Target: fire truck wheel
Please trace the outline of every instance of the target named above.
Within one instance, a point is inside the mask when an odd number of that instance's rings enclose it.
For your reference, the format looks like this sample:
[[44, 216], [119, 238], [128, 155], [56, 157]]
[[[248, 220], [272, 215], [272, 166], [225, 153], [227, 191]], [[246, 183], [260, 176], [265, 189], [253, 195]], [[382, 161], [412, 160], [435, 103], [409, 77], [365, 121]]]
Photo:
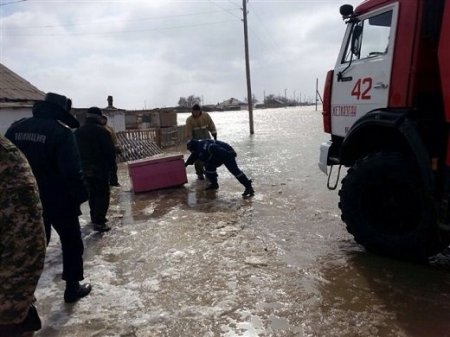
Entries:
[[342, 212], [342, 220], [346, 223], [348, 232], [352, 234], [357, 242], [364, 246], [368, 251], [397, 258], [415, 261], [426, 261], [428, 257], [438, 253], [448, 246], [448, 242], [439, 235], [434, 207], [432, 199], [425, 193], [419, 172], [414, 162], [405, 155], [398, 153], [379, 152], [365, 157], [357, 161], [349, 170], [347, 175], [342, 181], [342, 187], [339, 193], [340, 199], [339, 206]]

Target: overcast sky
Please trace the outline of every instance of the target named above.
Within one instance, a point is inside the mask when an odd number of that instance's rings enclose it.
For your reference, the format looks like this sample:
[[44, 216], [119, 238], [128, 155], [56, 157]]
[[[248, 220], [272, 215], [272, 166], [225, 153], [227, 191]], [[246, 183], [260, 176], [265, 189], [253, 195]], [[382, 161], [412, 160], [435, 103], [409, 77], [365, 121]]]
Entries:
[[[97, 0], [46, 0], [0, 0], [0, 62], [45, 92], [57, 92], [72, 98], [75, 107], [106, 106], [108, 94], [114, 96], [114, 106], [127, 109], [151, 108], [177, 105], [179, 98], [194, 95], [203, 97], [203, 104], [215, 104], [231, 97], [243, 100], [247, 96], [241, 0], [127, 0], [119, 1]], [[330, 0], [249, 0], [248, 5], [249, 44], [252, 92], [262, 102], [265, 93], [305, 99], [314, 98], [316, 77], [321, 92], [326, 71], [334, 67], [345, 26], [339, 14], [339, 6], [346, 2], [355, 5], [360, 1]]]

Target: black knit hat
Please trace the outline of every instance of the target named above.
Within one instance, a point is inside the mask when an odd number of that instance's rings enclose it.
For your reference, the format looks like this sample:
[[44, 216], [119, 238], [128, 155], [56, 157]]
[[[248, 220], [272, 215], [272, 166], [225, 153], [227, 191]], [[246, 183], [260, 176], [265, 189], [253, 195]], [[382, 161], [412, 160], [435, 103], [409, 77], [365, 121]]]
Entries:
[[69, 112], [71, 108], [72, 103], [70, 99], [69, 99], [65, 96], [50, 92], [45, 95], [44, 101], [54, 104], [65, 110], [67, 112]]
[[198, 148], [199, 142], [199, 141], [195, 139], [191, 139], [187, 142], [186, 146], [187, 144], [187, 149], [191, 152], [196, 152]]
[[192, 111], [201, 111], [201, 109], [200, 105], [196, 103], [196, 105], [195, 103], [192, 107]]
[[57, 119], [59, 120], [71, 128], [74, 129], [78, 128], [80, 125], [79, 121], [73, 116], [70, 112], [72, 105], [72, 101], [65, 96], [50, 92], [45, 95], [44, 101], [37, 102], [35, 105], [36, 107], [44, 105], [49, 103], [53, 106], [59, 111]]
[[92, 107], [88, 109], [87, 112], [89, 114], [101, 116], [103, 116], [102, 110], [100, 108], [96, 107]]

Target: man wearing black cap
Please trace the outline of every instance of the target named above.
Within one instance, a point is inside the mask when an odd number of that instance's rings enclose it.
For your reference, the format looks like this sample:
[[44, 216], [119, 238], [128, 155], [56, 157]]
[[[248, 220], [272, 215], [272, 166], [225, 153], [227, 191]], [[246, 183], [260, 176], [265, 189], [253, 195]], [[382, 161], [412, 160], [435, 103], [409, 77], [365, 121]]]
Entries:
[[79, 126], [78, 121], [70, 114], [71, 100], [64, 96], [53, 93], [48, 93], [43, 101], [35, 103], [32, 113], [33, 117], [20, 120], [11, 125], [5, 135], [26, 155], [38, 184], [39, 193], [43, 208], [43, 216], [47, 240], [47, 245], [50, 240], [52, 225], [59, 235], [61, 243], [63, 256], [63, 270], [62, 279], [66, 281], [66, 289], [64, 295], [65, 302], [70, 303], [74, 302], [90, 293], [91, 287], [90, 283], [82, 284], [78, 282], [84, 278], [83, 271], [83, 253], [84, 249], [78, 216], [81, 214], [80, 205], [87, 200], [88, 195], [84, 184], [79, 153], [75, 138], [71, 129]]
[[89, 192], [89, 201], [91, 221], [96, 231], [103, 232], [110, 230], [110, 227], [106, 225], [107, 220], [106, 215], [109, 207], [110, 199], [110, 186], [109, 182], [110, 176], [116, 165], [116, 150], [111, 135], [103, 125], [104, 121], [104, 117], [100, 108], [96, 107], [90, 107], [87, 112], [85, 124], [75, 131], [76, 138], [80, 152], [83, 171]]

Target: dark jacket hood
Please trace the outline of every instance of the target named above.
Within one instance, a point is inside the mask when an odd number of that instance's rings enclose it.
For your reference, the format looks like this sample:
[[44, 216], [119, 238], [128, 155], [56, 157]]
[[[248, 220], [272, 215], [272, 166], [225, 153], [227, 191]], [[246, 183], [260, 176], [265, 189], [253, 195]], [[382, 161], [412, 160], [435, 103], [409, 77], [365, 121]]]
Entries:
[[78, 128], [80, 125], [79, 121], [71, 114], [64, 109], [58, 105], [50, 102], [45, 101], [41, 101], [34, 104], [32, 112], [33, 116], [37, 118], [51, 119], [58, 120], [65, 124], [71, 128]]
[[85, 124], [94, 124], [102, 126], [104, 125], [102, 121], [102, 118], [103, 117], [94, 115], [94, 116], [87, 117], [85, 120]]
[[187, 148], [191, 153], [198, 152], [200, 149], [200, 145], [201, 145], [199, 141], [195, 139], [190, 139], [187, 144]]

